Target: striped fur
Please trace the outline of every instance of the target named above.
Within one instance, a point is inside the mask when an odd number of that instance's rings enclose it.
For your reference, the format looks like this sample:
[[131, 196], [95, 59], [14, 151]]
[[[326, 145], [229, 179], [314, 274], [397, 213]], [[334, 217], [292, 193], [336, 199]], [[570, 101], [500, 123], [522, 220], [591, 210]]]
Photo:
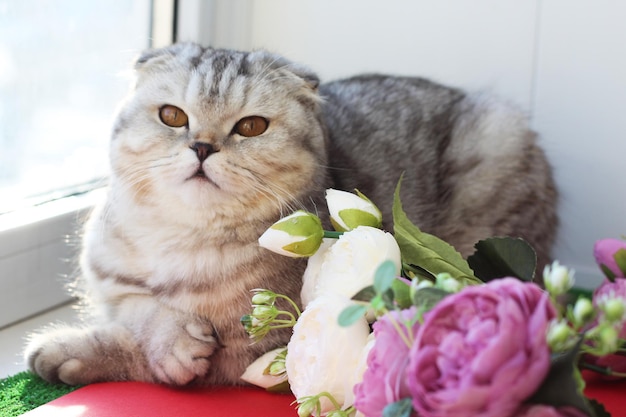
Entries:
[[[392, 191], [402, 171], [406, 172], [402, 200], [411, 218], [424, 229], [443, 236], [467, 254], [477, 239], [501, 234], [524, 236], [540, 249], [542, 262], [548, 259], [556, 225], [556, 193], [547, 162], [525, 120], [513, 108], [486, 97], [474, 96], [418, 78], [363, 76], [319, 86], [316, 74], [283, 58], [261, 51], [248, 53], [204, 48], [194, 44], [180, 44], [164, 49], [147, 51], [136, 63], [137, 78], [129, 96], [122, 105], [112, 131], [111, 154], [112, 175], [107, 200], [92, 215], [85, 227], [80, 282], [91, 320], [82, 327], [55, 327], [33, 335], [24, 355], [31, 369], [48, 380], [74, 384], [113, 380], [140, 380], [174, 385], [197, 384], [240, 384], [239, 376], [255, 357], [288, 341], [289, 330], [270, 335], [259, 344], [251, 345], [238, 319], [249, 311], [250, 289], [267, 288], [298, 298], [305, 261], [285, 258], [259, 248], [256, 241], [262, 232], [280, 217], [300, 208], [324, 213], [323, 191], [329, 187], [348, 189], [358, 187], [383, 209], [389, 229]], [[241, 118], [256, 115], [268, 119], [268, 129], [259, 136], [246, 138], [235, 133], [234, 126]], [[188, 126], [170, 128], [159, 119], [159, 109], [166, 104], [177, 106], [188, 115]], [[214, 152], [202, 163], [191, 146], [198, 142], [210, 144]], [[194, 177], [201, 165], [207, 178]]]

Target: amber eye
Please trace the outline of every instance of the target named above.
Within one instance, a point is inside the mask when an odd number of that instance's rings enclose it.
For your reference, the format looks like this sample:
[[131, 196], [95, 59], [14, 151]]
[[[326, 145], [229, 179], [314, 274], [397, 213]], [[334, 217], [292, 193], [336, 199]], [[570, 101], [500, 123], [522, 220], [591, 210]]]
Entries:
[[183, 110], [175, 106], [171, 105], [165, 105], [160, 108], [159, 113], [160, 120], [166, 125], [172, 127], [182, 127], [188, 125], [188, 117]]
[[268, 120], [262, 117], [258, 116], [251, 116], [240, 119], [235, 125], [233, 131], [238, 134], [245, 137], [250, 137], [259, 136], [267, 130], [269, 124]]

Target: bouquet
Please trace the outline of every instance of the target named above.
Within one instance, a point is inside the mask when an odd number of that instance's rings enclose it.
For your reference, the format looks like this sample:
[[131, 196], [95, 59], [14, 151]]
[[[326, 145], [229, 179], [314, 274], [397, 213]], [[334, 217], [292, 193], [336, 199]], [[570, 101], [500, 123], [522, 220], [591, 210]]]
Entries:
[[263, 355], [246, 370], [242, 379], [272, 391], [291, 390], [296, 398], [299, 416], [432, 417], [462, 416], [535, 417], [609, 416], [600, 403], [585, 398], [581, 369], [590, 369], [615, 378], [626, 377], [625, 343], [626, 333], [626, 242], [607, 238], [596, 243], [594, 255], [607, 280], [592, 294], [574, 290], [574, 272], [556, 262], [543, 270], [543, 286], [535, 282], [536, 255], [531, 247], [522, 239], [492, 238], [476, 243], [476, 253], [465, 259], [448, 243], [422, 231], [409, 221], [400, 203], [398, 183], [393, 205], [394, 235], [380, 229], [383, 219], [377, 207], [363, 195], [328, 189], [326, 198], [335, 232], [324, 231], [319, 217], [301, 210], [275, 223], [259, 240], [260, 245], [284, 255], [309, 257], [301, 294], [303, 311], [292, 301], [293, 311], [278, 310], [275, 301], [286, 296], [262, 289], [254, 290], [251, 314], [242, 317], [242, 323], [254, 342], [276, 327], [293, 326], [293, 334], [288, 345]]

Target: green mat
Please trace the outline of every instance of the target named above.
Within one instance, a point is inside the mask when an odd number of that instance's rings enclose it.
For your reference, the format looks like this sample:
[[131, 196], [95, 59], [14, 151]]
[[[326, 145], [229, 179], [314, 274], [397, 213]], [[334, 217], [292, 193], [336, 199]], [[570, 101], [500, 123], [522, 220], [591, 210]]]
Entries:
[[29, 372], [22, 372], [13, 376], [0, 380], [0, 417], [11, 417], [18, 416], [37, 407], [75, 390], [80, 387], [58, 384], [51, 384], [43, 380], [37, 376]]

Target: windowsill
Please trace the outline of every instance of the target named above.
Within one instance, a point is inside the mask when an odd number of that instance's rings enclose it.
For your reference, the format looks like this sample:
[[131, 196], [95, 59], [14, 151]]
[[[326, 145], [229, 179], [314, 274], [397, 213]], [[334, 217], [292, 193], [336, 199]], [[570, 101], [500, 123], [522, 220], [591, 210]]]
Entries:
[[78, 314], [71, 303], [50, 310], [24, 321], [17, 323], [5, 328], [0, 329], [0, 379], [13, 375], [26, 370], [27, 366], [24, 362], [22, 355], [23, 351], [28, 335], [32, 332], [54, 323], [72, 323], [78, 321]]
[[65, 289], [65, 285], [74, 274], [76, 259], [80, 246], [79, 234], [80, 226], [93, 206], [103, 197], [105, 189], [101, 188], [79, 195], [69, 197], [10, 213], [0, 215], [0, 329], [71, 300], [71, 298]]

